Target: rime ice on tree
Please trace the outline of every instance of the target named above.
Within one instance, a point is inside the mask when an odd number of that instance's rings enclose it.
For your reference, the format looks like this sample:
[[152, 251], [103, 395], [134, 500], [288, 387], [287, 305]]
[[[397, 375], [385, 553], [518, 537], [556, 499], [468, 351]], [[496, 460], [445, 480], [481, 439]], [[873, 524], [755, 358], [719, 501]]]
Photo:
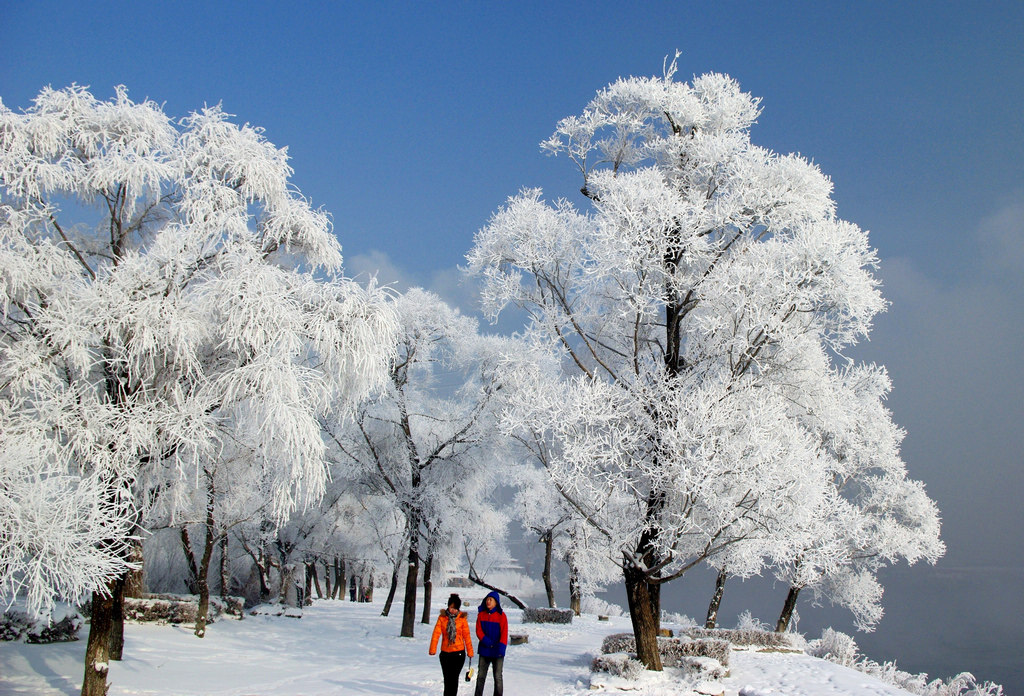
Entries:
[[802, 156], [777, 154], [751, 143], [750, 130], [760, 112], [759, 103], [725, 75], [707, 74], [688, 84], [674, 81], [675, 61], [660, 78], [622, 78], [599, 92], [581, 114], [563, 119], [544, 148], [567, 156], [582, 175], [583, 211], [566, 200], [545, 201], [540, 190], [526, 190], [508, 200], [479, 232], [468, 258], [470, 270], [482, 279], [484, 310], [494, 316], [509, 304], [525, 309], [531, 319], [528, 334], [539, 350], [552, 352], [565, 368], [561, 376], [524, 363], [509, 364], [507, 382], [516, 386], [502, 426], [551, 454], [546, 467], [552, 482], [579, 520], [606, 539], [623, 571], [640, 659], [651, 669], [661, 668], [656, 643], [660, 587], [697, 564], [730, 551], [738, 563], [756, 565], [776, 545], [805, 529], [832, 491], [830, 466], [820, 452], [821, 441], [808, 419], [823, 385], [837, 379], [837, 356], [868, 333], [873, 316], [885, 306], [872, 272], [877, 260], [864, 231], [836, 216], [831, 181]]
[[23, 546], [1, 548], [0, 587], [5, 595], [24, 591], [38, 609], [57, 596], [73, 597], [95, 589], [84, 693], [103, 693], [112, 604], [124, 578], [127, 541], [153, 498], [173, 489], [167, 482], [200, 481], [227, 448], [249, 451], [247, 475], [260, 479], [275, 519], [319, 498], [326, 482], [325, 449], [317, 419], [333, 402], [351, 405], [386, 378], [396, 321], [379, 292], [364, 290], [340, 276], [342, 257], [327, 214], [313, 209], [290, 184], [286, 152], [267, 142], [258, 128], [234, 125], [219, 107], [207, 108], [174, 122], [153, 102], [133, 103], [121, 87], [111, 101], [99, 101], [83, 87], [42, 91], [30, 109], [19, 115], [0, 105], [0, 465], [4, 534]]

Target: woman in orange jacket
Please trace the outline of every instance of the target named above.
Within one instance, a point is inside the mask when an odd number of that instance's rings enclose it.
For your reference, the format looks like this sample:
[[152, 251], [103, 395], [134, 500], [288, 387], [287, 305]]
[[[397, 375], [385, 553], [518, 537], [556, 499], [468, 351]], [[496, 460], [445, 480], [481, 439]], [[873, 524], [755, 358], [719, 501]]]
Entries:
[[460, 611], [461, 599], [456, 593], [449, 597], [447, 608], [440, 613], [432, 634], [429, 651], [430, 656], [437, 654], [438, 639], [442, 639], [440, 660], [444, 681], [444, 696], [457, 696], [459, 674], [465, 662], [466, 656], [473, 657], [473, 646], [466, 613]]

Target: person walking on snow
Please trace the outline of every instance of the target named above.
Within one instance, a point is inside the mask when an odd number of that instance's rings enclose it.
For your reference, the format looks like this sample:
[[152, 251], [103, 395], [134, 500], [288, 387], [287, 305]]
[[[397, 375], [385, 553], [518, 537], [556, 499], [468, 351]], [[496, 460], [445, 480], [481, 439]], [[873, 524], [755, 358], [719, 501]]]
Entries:
[[503, 696], [503, 679], [502, 674], [503, 662], [508, 642], [508, 625], [507, 618], [501, 608], [498, 593], [492, 591], [485, 598], [483, 604], [479, 606], [476, 622], [476, 633], [479, 640], [479, 672], [476, 683], [475, 696], [483, 696], [487, 675], [488, 667], [493, 666], [494, 682], [493, 696]]
[[466, 613], [460, 611], [461, 599], [456, 593], [449, 596], [447, 608], [441, 612], [433, 630], [429, 650], [430, 655], [436, 655], [439, 638], [442, 639], [440, 660], [444, 681], [444, 696], [457, 696], [459, 676], [467, 655], [472, 658], [474, 654]]

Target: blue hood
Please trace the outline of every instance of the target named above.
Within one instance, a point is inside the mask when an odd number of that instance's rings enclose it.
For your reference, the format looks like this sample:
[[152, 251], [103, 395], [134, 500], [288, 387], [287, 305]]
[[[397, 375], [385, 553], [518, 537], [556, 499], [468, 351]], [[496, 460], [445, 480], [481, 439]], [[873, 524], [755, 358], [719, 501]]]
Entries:
[[486, 598], [490, 597], [494, 599], [496, 603], [496, 606], [493, 613], [503, 613], [500, 601], [500, 596], [498, 592], [494, 591], [485, 596], [484, 600], [479, 607], [478, 606], [479, 611], [486, 612], [489, 610], [486, 607]]

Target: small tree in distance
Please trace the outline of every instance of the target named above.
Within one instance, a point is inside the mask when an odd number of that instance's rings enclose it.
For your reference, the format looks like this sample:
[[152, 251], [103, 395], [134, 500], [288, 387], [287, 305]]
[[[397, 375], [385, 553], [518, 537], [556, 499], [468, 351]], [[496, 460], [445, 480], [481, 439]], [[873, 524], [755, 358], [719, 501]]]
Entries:
[[494, 454], [488, 447], [496, 445], [492, 416], [499, 387], [494, 368], [508, 341], [478, 334], [476, 321], [455, 311], [433, 294], [414, 287], [394, 301], [402, 330], [396, 342], [397, 356], [385, 389], [361, 405], [353, 422], [325, 423], [338, 465], [335, 471], [363, 495], [380, 496], [405, 519], [404, 541], [401, 545], [407, 555], [402, 637], [414, 637], [417, 587], [422, 563], [429, 576], [435, 558], [462, 546], [464, 534], [472, 534], [478, 508], [488, 505]]

